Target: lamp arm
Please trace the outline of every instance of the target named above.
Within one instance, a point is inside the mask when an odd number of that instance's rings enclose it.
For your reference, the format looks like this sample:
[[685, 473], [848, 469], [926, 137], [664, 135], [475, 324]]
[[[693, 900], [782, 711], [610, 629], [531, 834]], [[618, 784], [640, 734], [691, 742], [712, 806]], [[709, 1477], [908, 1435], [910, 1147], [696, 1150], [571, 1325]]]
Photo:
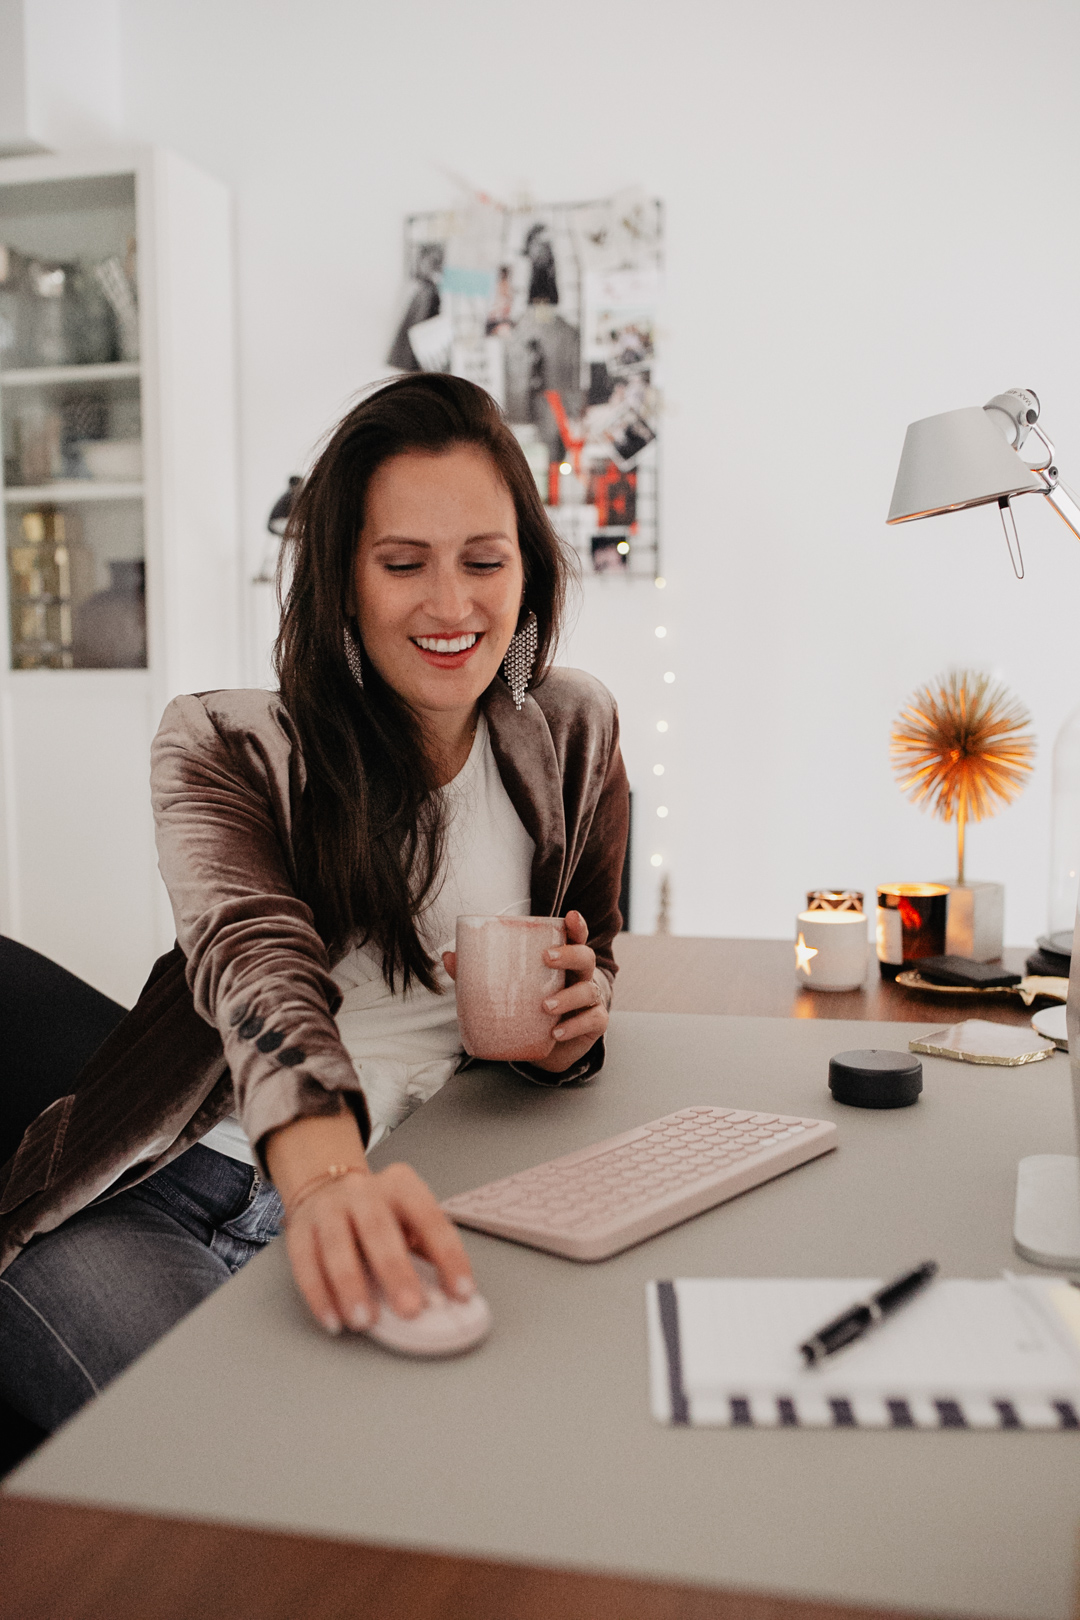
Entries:
[[[1054, 446], [1045, 433], [1034, 421], [1025, 419], [1019, 431], [1021, 438], [1029, 432], [1035, 436], [1044, 447], [1045, 459], [1037, 463], [1025, 462], [1032, 472], [1037, 473], [1046, 485], [1045, 497], [1058, 513], [1076, 536], [1080, 539], [1080, 504], [1060, 482], [1059, 468], [1056, 464]], [[1001, 402], [1000, 398], [992, 402], [990, 408], [999, 407]], [[1024, 391], [1014, 391], [1018, 396]], [[1006, 539], [1010, 538], [1006, 527]]]
[[[1049, 485], [1045, 493], [1046, 498], [1062, 518], [1076, 536], [1080, 540], [1080, 505], [1057, 479]], [[1056, 473], [1056, 468], [1050, 468], [1050, 473]]]
[[1033, 423], [1027, 424], [1027, 430], [1035, 435], [1044, 446], [1045, 454], [1045, 459], [1036, 463], [1025, 462], [1032, 471], [1043, 473], [1048, 471], [1052, 477], [1056, 477], [1057, 471], [1053, 464], [1055, 457], [1054, 446], [1040, 427]]
[[1053, 445], [1041, 428], [1031, 422], [1030, 431], [1043, 443], [1047, 458], [1041, 463], [1027, 463], [1031, 470], [1037, 473], [1047, 486], [1044, 492], [1046, 498], [1078, 538], [1080, 538], [1080, 504], [1061, 482]]

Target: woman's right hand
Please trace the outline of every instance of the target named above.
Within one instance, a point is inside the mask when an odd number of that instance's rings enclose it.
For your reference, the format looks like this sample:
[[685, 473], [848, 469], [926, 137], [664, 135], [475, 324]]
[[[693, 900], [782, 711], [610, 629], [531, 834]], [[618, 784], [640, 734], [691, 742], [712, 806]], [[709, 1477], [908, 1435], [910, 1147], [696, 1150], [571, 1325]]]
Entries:
[[[344, 1325], [359, 1331], [369, 1326], [377, 1314], [373, 1280], [397, 1315], [413, 1317], [423, 1308], [424, 1295], [409, 1253], [423, 1254], [437, 1268], [444, 1291], [452, 1298], [468, 1299], [475, 1290], [470, 1265], [456, 1228], [443, 1213], [429, 1188], [410, 1166], [399, 1162], [375, 1173], [368, 1168], [356, 1120], [351, 1115], [297, 1120], [273, 1133], [266, 1144], [267, 1163], [286, 1210], [286, 1243], [295, 1281], [316, 1318], [332, 1334]], [[353, 1172], [323, 1183], [292, 1204], [305, 1185], [332, 1165], [355, 1166]]]

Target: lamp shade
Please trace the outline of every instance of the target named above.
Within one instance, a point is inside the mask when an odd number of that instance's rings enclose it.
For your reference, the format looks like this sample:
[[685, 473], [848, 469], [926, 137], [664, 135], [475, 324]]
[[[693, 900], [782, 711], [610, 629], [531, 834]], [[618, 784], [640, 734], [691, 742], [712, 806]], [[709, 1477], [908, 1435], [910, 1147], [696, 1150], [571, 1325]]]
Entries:
[[908, 427], [887, 522], [892, 524], [995, 501], [1026, 492], [1046, 492], [1047, 486], [1012, 449], [985, 410], [978, 406], [951, 411], [914, 422]]

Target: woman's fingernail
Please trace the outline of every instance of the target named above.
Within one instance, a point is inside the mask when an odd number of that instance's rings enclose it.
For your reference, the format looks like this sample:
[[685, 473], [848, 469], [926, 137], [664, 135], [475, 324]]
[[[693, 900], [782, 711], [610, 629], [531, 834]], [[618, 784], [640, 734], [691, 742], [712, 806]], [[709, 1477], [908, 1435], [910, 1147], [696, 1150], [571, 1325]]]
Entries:
[[357, 1331], [363, 1331], [371, 1325], [371, 1312], [366, 1306], [357, 1304], [350, 1313], [350, 1324]]
[[333, 1313], [326, 1313], [321, 1319], [325, 1330], [329, 1334], [333, 1336], [339, 1335], [342, 1330], [342, 1324], [339, 1318]]
[[465, 1277], [460, 1277], [455, 1284], [455, 1294], [461, 1301], [466, 1301], [472, 1298], [475, 1292], [475, 1283], [471, 1278]]
[[562, 1039], [566, 1032], [563, 1026], [557, 1026], [553, 1032], [554, 1039]]
[[560, 958], [561, 953], [559, 948], [550, 948], [545, 951], [546, 960], [550, 963], [556, 963]]
[[558, 1003], [556, 998], [550, 998], [543, 1003], [546, 1011], [553, 1012], [557, 1010]]

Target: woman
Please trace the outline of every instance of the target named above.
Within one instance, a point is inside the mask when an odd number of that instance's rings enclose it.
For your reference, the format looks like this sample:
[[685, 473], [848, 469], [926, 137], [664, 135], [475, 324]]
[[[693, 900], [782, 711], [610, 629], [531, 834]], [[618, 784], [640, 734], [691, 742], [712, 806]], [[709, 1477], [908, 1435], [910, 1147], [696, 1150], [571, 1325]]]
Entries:
[[629, 805], [613, 700], [591, 677], [549, 667], [565, 596], [566, 566], [521, 450], [487, 394], [458, 378], [425, 374], [393, 381], [355, 407], [335, 432], [299, 493], [289, 527], [292, 572], [276, 654], [281, 692], [218, 692], [177, 699], [167, 708], [153, 748], [152, 787], [160, 863], [173, 905], [179, 945], [156, 965], [136, 1007], [95, 1055], [72, 1092], [36, 1118], [0, 1179], [0, 1395], [42, 1428], [53, 1428], [277, 1233], [284, 1207], [293, 1274], [316, 1318], [330, 1333], [371, 1323], [374, 1281], [400, 1315], [416, 1315], [423, 1302], [410, 1251], [431, 1259], [447, 1291], [465, 1299], [474, 1287], [464, 1247], [424, 1183], [403, 1163], [371, 1173], [364, 1151], [439, 1088], [462, 1062], [452, 994], [454, 917], [461, 912], [565, 914], [568, 945], [553, 954], [567, 987], [544, 1004], [553, 1024], [550, 1055], [520, 1072], [544, 1085], [592, 1076], [602, 1065]]

